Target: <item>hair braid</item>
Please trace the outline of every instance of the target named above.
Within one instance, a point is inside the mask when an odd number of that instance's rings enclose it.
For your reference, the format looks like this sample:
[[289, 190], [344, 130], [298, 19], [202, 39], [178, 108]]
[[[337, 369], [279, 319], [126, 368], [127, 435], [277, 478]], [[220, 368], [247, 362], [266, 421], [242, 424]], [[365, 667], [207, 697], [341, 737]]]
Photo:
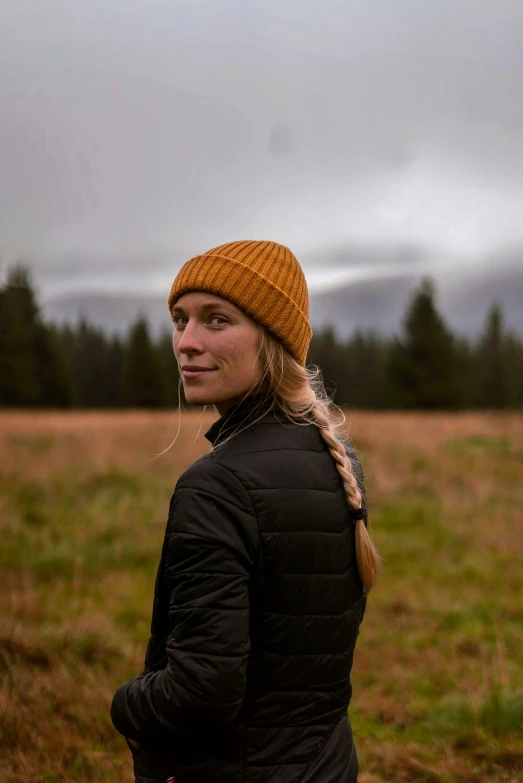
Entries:
[[363, 497], [356, 478], [352, 470], [352, 466], [342, 442], [337, 435], [336, 427], [333, 423], [327, 407], [323, 401], [316, 399], [310, 412], [311, 418], [313, 417], [323, 439], [326, 443], [330, 453], [335, 462], [344, 484], [348, 502], [355, 509], [361, 509]]
[[341, 430], [345, 422], [345, 416], [326, 393], [319, 367], [304, 368], [290, 354], [283, 345], [260, 325], [258, 355], [261, 365], [261, 374], [254, 388], [248, 391], [246, 395], [257, 392], [267, 380], [274, 400], [290, 419], [303, 427], [312, 424], [317, 427], [335, 463], [343, 483], [348, 504], [356, 520], [355, 544], [358, 569], [365, 591], [369, 592], [376, 583], [381, 569], [381, 560], [367, 529], [363, 482], [359, 483], [353, 469], [353, 463], [345, 447]]

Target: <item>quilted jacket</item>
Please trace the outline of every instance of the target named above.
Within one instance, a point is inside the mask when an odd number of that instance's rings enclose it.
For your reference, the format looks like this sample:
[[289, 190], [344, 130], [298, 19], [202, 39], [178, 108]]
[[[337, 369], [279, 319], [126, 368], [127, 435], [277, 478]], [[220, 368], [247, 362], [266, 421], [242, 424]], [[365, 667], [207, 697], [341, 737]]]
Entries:
[[[191, 465], [178, 480], [172, 498], [156, 581], [151, 632], [143, 672], [117, 689], [111, 708], [112, 721], [120, 733], [141, 743], [140, 750], [133, 750], [136, 781], [164, 781], [173, 776], [177, 783], [351, 783], [357, 779], [357, 762], [347, 710], [351, 697], [350, 675], [354, 649], [365, 606], [365, 596], [355, 561], [354, 522], [337, 469], [316, 426], [295, 424], [261, 395], [252, 395], [228, 411], [212, 425], [205, 435], [215, 448]], [[345, 445], [363, 491], [362, 468], [350, 446]], [[226, 444], [223, 439], [238, 431]]]

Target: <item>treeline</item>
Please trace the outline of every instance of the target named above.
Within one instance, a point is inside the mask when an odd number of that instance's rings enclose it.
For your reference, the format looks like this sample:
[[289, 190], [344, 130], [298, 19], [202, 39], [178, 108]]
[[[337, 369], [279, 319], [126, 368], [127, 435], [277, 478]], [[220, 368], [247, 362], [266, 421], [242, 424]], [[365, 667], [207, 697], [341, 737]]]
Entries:
[[[474, 342], [455, 335], [437, 310], [435, 290], [430, 279], [425, 279], [414, 293], [407, 307], [399, 337], [387, 339], [370, 332], [357, 332], [345, 341], [337, 339], [334, 329], [329, 327], [314, 333], [306, 363], [319, 366], [326, 386], [339, 406], [373, 409], [507, 409], [523, 407], [523, 340], [505, 329], [501, 307], [494, 303], [486, 315], [483, 331]], [[57, 326], [42, 319], [28, 270], [21, 265], [8, 270], [6, 283], [0, 290], [0, 405], [7, 407], [108, 408], [131, 407], [159, 408], [177, 406], [179, 374], [172, 348], [172, 335], [168, 332], [158, 339], [152, 339], [146, 319], [139, 317], [124, 338], [112, 336], [81, 319], [76, 325]]]

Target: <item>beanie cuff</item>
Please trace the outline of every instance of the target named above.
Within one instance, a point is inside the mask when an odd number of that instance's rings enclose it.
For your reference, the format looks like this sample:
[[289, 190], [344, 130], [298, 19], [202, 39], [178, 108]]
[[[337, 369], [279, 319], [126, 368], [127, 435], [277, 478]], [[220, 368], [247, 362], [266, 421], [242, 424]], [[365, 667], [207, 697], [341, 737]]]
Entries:
[[[202, 254], [191, 259], [184, 264], [173, 284], [168, 300], [169, 312], [179, 297], [191, 291], [208, 291], [231, 301], [255, 320], [260, 322], [263, 326], [285, 345], [287, 349], [300, 365], [305, 366], [307, 351], [312, 335], [312, 330], [307, 317], [289, 295], [270, 280], [260, 274], [256, 270], [237, 260], [215, 254]], [[282, 306], [278, 308], [278, 298], [282, 302]]]

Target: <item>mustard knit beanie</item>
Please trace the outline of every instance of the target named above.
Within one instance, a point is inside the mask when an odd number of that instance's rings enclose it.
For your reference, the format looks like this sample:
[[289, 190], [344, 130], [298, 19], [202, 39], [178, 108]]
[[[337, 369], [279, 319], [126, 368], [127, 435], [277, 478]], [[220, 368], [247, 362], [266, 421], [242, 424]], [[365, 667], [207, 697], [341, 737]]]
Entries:
[[285, 246], [269, 241], [237, 241], [221, 245], [191, 259], [184, 264], [173, 283], [168, 300], [169, 312], [182, 294], [192, 291], [208, 291], [231, 301], [279, 339], [300, 365], [305, 366], [307, 353], [312, 334], [309, 318], [309, 302], [307, 286], [302, 269], [292, 252]]

